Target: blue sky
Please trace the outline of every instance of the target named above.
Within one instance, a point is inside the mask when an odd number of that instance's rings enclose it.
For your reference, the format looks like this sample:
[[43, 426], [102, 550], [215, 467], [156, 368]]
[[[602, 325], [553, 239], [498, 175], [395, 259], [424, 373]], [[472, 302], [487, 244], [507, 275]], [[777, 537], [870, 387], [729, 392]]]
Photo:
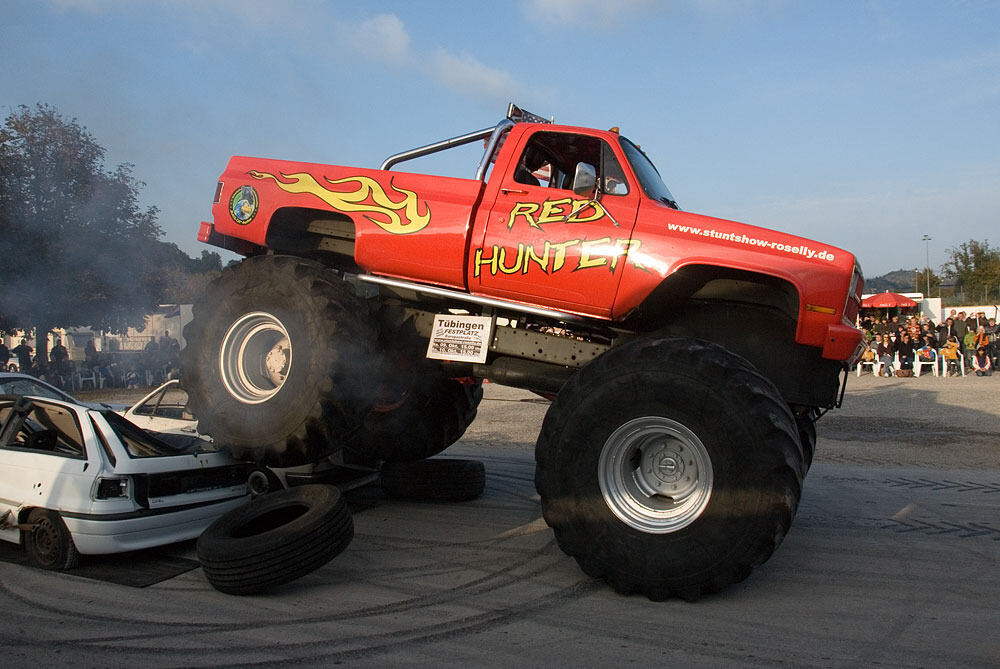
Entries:
[[[974, 0], [821, 2], [781, 0], [513, 0], [498, 2], [374, 2], [237, 0], [34, 0], [0, 4], [0, 117], [22, 104], [48, 103], [86, 127], [107, 150], [106, 166], [133, 162], [145, 204], [158, 206], [165, 237], [196, 257], [206, 248], [195, 240], [199, 222], [209, 217], [215, 181], [232, 154], [372, 167], [398, 151], [492, 125], [503, 115], [508, 100], [563, 123], [604, 128], [617, 126], [650, 154], [682, 208], [786, 231], [847, 248], [859, 257], [868, 276], [924, 265], [928, 233], [931, 267], [941, 266], [948, 249], [970, 239], [1000, 241], [1000, 3]], [[407, 165], [406, 169], [473, 177], [478, 156], [460, 150], [453, 155]]]

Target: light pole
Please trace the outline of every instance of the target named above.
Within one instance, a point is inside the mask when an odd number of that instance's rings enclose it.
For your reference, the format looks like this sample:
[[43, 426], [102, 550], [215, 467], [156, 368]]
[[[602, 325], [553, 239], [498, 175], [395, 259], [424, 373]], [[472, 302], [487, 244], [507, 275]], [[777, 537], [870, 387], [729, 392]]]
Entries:
[[930, 296], [930, 287], [929, 280], [930, 276], [929, 267], [929, 242], [932, 238], [928, 235], [924, 234], [921, 240], [925, 242], [926, 256], [926, 265], [925, 263], [926, 280], [927, 294], [926, 296], [929, 300]]

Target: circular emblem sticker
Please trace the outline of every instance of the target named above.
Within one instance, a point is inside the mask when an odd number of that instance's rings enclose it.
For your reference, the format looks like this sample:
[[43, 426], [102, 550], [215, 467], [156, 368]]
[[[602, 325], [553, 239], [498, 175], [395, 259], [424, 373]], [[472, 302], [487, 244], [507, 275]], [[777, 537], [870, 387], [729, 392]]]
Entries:
[[257, 193], [254, 187], [249, 185], [244, 185], [234, 191], [229, 203], [229, 211], [231, 216], [236, 223], [242, 225], [249, 224], [255, 216], [258, 210], [259, 201]]

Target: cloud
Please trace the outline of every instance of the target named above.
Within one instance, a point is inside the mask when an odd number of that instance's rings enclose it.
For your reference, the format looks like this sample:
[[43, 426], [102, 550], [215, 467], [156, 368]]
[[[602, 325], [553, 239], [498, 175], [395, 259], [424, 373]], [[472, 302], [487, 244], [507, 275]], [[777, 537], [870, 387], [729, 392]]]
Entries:
[[[168, 15], [199, 27], [217, 43], [237, 34], [250, 41], [244, 31], [252, 31], [255, 40], [265, 33], [270, 44], [290, 54], [293, 50], [309, 58], [337, 58], [339, 53], [352, 52], [374, 63], [388, 64], [396, 72], [411, 68], [434, 82], [469, 98], [512, 99], [525, 89], [509, 72], [487, 65], [468, 52], [457, 53], [444, 46], [438, 47], [416, 44], [403, 20], [394, 13], [379, 13], [353, 21], [342, 18], [323, 0], [301, 0], [292, 12], [283, 4], [265, 0], [156, 0], [150, 3]], [[46, 0], [57, 11], [108, 12], [136, 6], [127, 0]], [[184, 49], [198, 53], [206, 50], [204, 39], [193, 36], [184, 41]], [[626, 0], [633, 4], [647, 0]]]
[[523, 0], [521, 4], [522, 13], [530, 20], [540, 23], [563, 24], [584, 24], [603, 25], [609, 22], [616, 22], [624, 16], [654, 5], [653, 0]]
[[454, 90], [465, 93], [474, 98], [485, 96], [504, 100], [514, 98], [521, 86], [509, 73], [485, 65], [469, 54], [455, 55], [443, 49], [437, 49], [429, 59], [429, 73], [432, 78]]
[[407, 59], [410, 55], [410, 37], [402, 21], [395, 14], [379, 14], [354, 25], [341, 27], [341, 31], [346, 41], [351, 47], [364, 54], [378, 57], [384, 60], [393, 61], [401, 61]]

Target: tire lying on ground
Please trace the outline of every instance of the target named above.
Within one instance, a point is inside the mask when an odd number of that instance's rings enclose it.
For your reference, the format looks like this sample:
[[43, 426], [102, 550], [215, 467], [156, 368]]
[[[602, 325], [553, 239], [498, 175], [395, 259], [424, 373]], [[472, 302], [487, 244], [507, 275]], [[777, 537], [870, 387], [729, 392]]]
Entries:
[[197, 554], [207, 579], [217, 589], [226, 593], [240, 595], [253, 594], [272, 587], [290, 582], [314, 571], [341, 553], [348, 546], [354, 535], [353, 521], [346, 503], [337, 488], [328, 485], [310, 484], [263, 495], [219, 517], [203, 533], [197, 541]]
[[775, 387], [745, 360], [712, 343], [690, 338], [643, 338], [612, 349], [572, 376], [549, 409], [536, 445], [536, 481], [545, 520], [553, 528], [560, 547], [591, 577], [603, 578], [619, 593], [641, 592], [654, 601], [676, 596], [691, 600], [745, 579], [754, 567], [768, 560], [790, 527], [800, 496], [804, 465], [796, 421]]
[[255, 256], [223, 271], [193, 308], [193, 320], [183, 329], [187, 345], [180, 353], [190, 410], [199, 419], [198, 430], [211, 436], [240, 459], [281, 467], [311, 463], [338, 450], [353, 433], [374, 401], [365, 377], [372, 358], [371, 347], [375, 337], [367, 307], [349, 283], [318, 263], [289, 256]]
[[383, 464], [381, 471], [381, 486], [386, 495], [398, 499], [415, 501], [450, 502], [468, 501], [480, 497], [485, 489], [485, 467], [481, 461], [462, 459], [440, 458], [407, 463], [399, 462], [388, 462]]

